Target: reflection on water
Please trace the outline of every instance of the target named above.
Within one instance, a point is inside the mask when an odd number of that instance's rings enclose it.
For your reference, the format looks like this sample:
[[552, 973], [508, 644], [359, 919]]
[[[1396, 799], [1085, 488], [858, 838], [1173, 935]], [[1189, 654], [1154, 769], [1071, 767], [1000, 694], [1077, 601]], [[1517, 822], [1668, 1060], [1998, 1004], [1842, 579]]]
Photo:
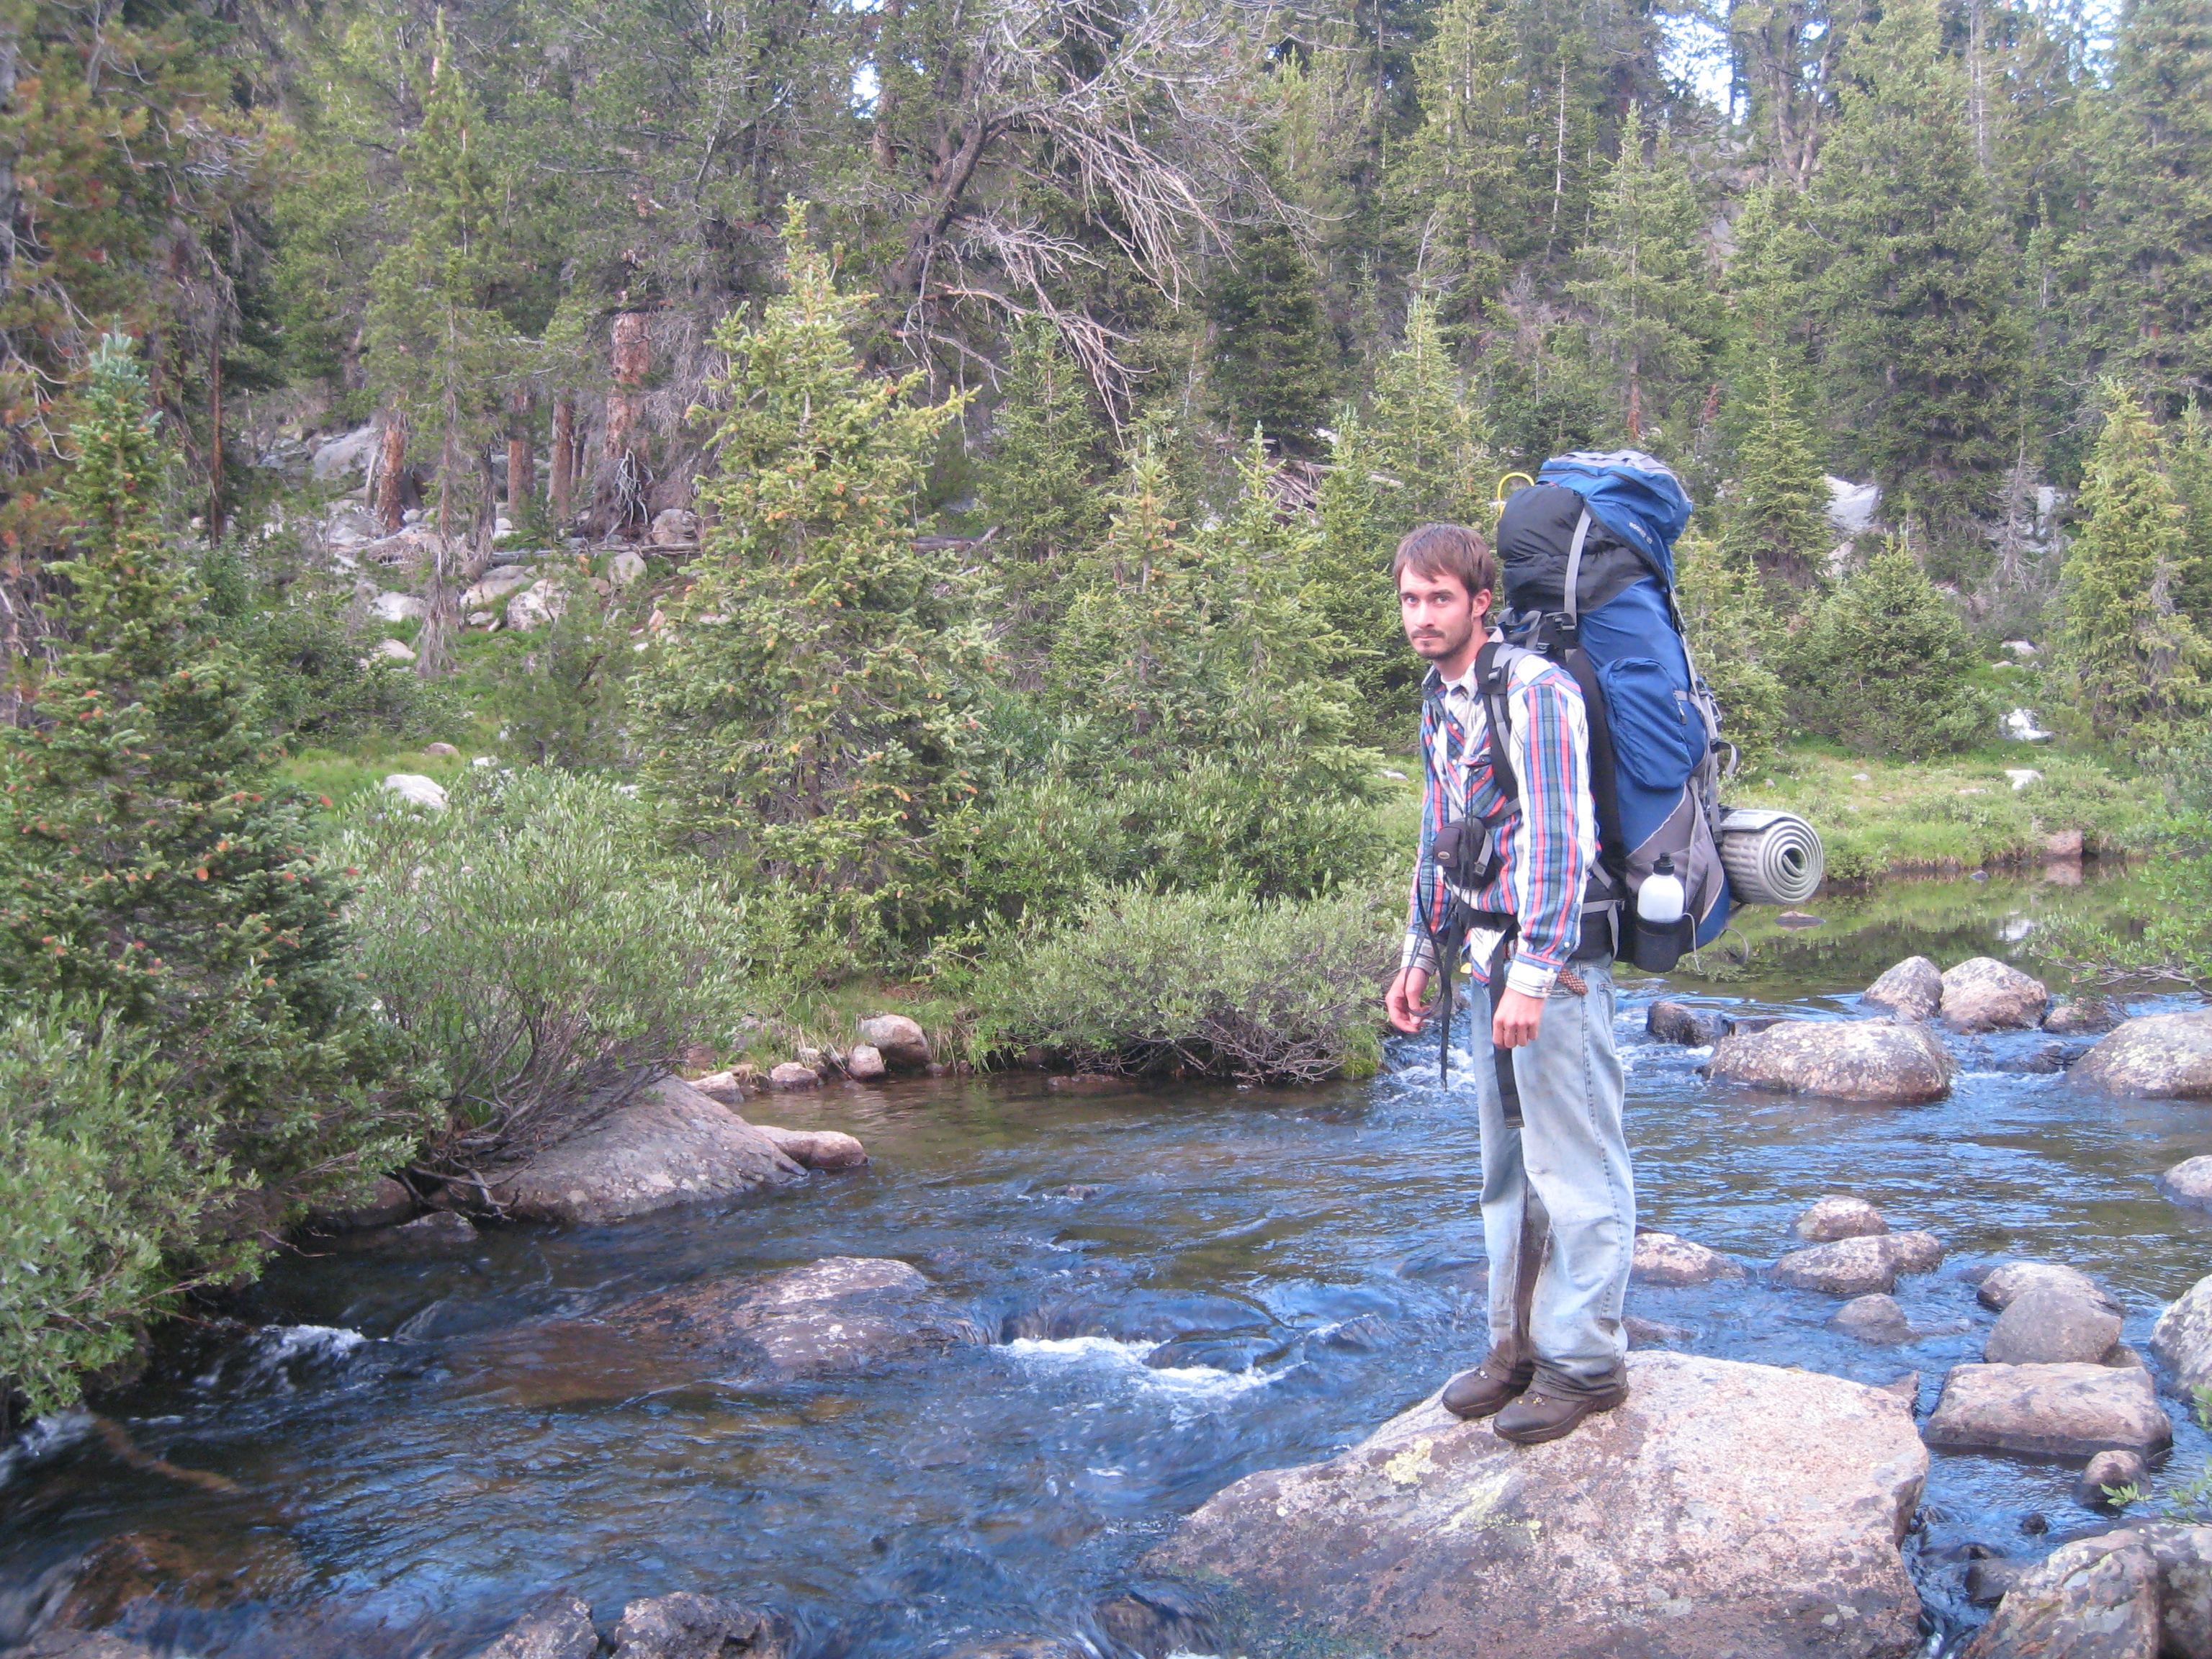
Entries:
[[[1437, 1091], [1424, 1044], [1378, 1083], [1294, 1093], [1066, 1094], [1031, 1079], [842, 1089], [775, 1107], [784, 1121], [850, 1129], [868, 1143], [873, 1166], [767, 1199], [589, 1231], [496, 1232], [447, 1257], [342, 1255], [280, 1264], [260, 1293], [272, 1331], [208, 1334], [167, 1379], [109, 1405], [143, 1452], [237, 1484], [211, 1492], [118, 1460], [97, 1431], [59, 1425], [0, 1488], [0, 1636], [19, 1633], [64, 1595], [87, 1547], [122, 1534], [167, 1537], [174, 1553], [260, 1564], [240, 1587], [129, 1602], [125, 1626], [176, 1650], [211, 1655], [469, 1653], [545, 1589], [573, 1589], [608, 1620], [629, 1598], [687, 1588], [771, 1601], [793, 1616], [809, 1655], [928, 1655], [998, 1636], [1061, 1632], [1104, 1642], [1092, 1610], [1149, 1546], [1205, 1497], [1249, 1471], [1328, 1455], [1419, 1398], [1483, 1347], [1475, 1131], [1462, 1098]], [[1977, 1358], [1990, 1321], [1955, 1269], [2000, 1255], [2065, 1260], [2099, 1275], [2128, 1307], [2127, 1340], [2141, 1346], [2158, 1309], [2212, 1267], [2212, 1220], [2165, 1204], [2149, 1177], [2206, 1146], [2207, 1107], [2098, 1099], [2066, 1080], [1996, 1069], [2039, 1036], [1996, 1036], [1971, 1045], [1954, 1097], [1930, 1108], [1870, 1109], [1715, 1091], [1695, 1073], [1702, 1054], [1644, 1044], [1644, 1006], [1665, 986], [1629, 976], [1622, 1017], [1644, 1221], [1759, 1262], [1789, 1247], [1797, 1211], [1826, 1191], [1855, 1192], [1949, 1244], [1945, 1267], [1898, 1291], [1915, 1325], [1954, 1328], [1906, 1349], [1866, 1348], [1827, 1329], [1832, 1299], [1746, 1281], [1632, 1293], [1632, 1310], [1687, 1331], [1694, 1351], [1884, 1382], [1917, 1370], [1924, 1409], [1949, 1364]], [[744, 1386], [588, 1321], [616, 1300], [700, 1276], [757, 1273], [833, 1255], [895, 1256], [916, 1264], [1000, 1341], [861, 1376]], [[1731, 983], [1675, 980], [1673, 990], [1763, 1007], [1842, 1012], [1873, 973], [1905, 953], [2032, 955], [2048, 887], [1950, 883], [1814, 906], [1827, 926], [1759, 938], [1753, 963]], [[2031, 1552], [2102, 1522], [2072, 1504], [2069, 1466], [1939, 1455], [1911, 1553], [1936, 1619], [1955, 1630], [1965, 1553]], [[2174, 1471], [2203, 1460], [2206, 1437], [2183, 1423]]]

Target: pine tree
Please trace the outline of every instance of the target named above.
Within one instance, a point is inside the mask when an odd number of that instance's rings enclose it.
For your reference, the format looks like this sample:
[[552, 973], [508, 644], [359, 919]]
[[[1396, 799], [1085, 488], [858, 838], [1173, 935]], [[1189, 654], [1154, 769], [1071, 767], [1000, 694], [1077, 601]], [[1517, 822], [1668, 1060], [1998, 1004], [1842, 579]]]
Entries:
[[1619, 158], [1595, 192], [1595, 223], [1579, 258], [1587, 276], [1571, 289], [1590, 312], [1590, 355], [1609, 368], [1624, 429], [1632, 446], [1685, 453], [1711, 380], [1722, 324], [1713, 271], [1704, 246], [1704, 215], [1687, 166], [1662, 129], [1645, 155], [1646, 131], [1640, 112], [1632, 110], [1621, 137]]
[[1893, 507], [1919, 517], [1943, 538], [1960, 539], [1971, 516], [1986, 510], [2014, 453], [2025, 342], [2016, 315], [2016, 273], [1965, 121], [1966, 94], [1955, 61], [1943, 51], [1933, 0], [1901, 0], [1853, 39], [1845, 54], [1841, 117], [1821, 159], [1809, 209], [1814, 227], [1833, 251], [1816, 289], [1838, 440], [1882, 485]]
[[2081, 525], [2068, 549], [2062, 576], [2063, 626], [2059, 656], [2078, 706], [2095, 736], [2108, 740], [2153, 744], [2167, 738], [2173, 722], [2203, 708], [2207, 643], [2177, 605], [2190, 546], [2185, 513], [2164, 471], [2160, 437], [2132, 394], [2116, 380], [2105, 387], [2106, 418], [2080, 497]]
[[79, 545], [60, 570], [71, 585], [63, 621], [68, 643], [36, 690], [33, 725], [1, 729], [10, 817], [4, 901], [0, 901], [0, 981], [14, 991], [95, 999], [122, 1022], [150, 1034], [154, 1054], [173, 1071], [178, 1106], [220, 1125], [213, 1143], [243, 1181], [280, 1189], [279, 1203], [352, 1170], [365, 1152], [396, 1153], [382, 1100], [403, 1096], [404, 1080], [384, 1077], [392, 1053], [365, 1008], [344, 948], [343, 885], [316, 861], [301, 800], [272, 785], [252, 689], [236, 655], [214, 636], [204, 594], [161, 531], [161, 482], [170, 459], [148, 410], [148, 380], [127, 339], [111, 336], [92, 359], [65, 500]]
[[2169, 476], [2184, 516], [2184, 545], [2173, 593], [2176, 608], [2207, 640], [2212, 640], [2212, 421], [2201, 403], [2192, 402], [2185, 410], [2170, 449]]
[[1968, 683], [1978, 653], [1957, 609], [1935, 587], [1901, 539], [1895, 539], [1828, 596], [1789, 644], [1782, 666], [1798, 725], [1866, 752], [1917, 760], [1968, 744], [1993, 728], [1996, 708]]
[[2127, 0], [2120, 8], [2112, 47], [2111, 84], [2090, 126], [2096, 190], [2082, 251], [2091, 274], [2089, 334], [2109, 368], [2124, 369], [2172, 413], [2185, 398], [2212, 393], [2212, 22], [2203, 0]]
[[1414, 520], [1401, 522], [1395, 510], [1386, 515], [1380, 465], [1365, 426], [1355, 411], [1346, 410], [1334, 434], [1329, 468], [1318, 488], [1316, 536], [1308, 567], [1315, 606], [1343, 648], [1327, 671], [1355, 686], [1363, 727], [1372, 735], [1402, 740], [1419, 676], [1407, 661], [1396, 595], [1392, 590], [1388, 570], [1396, 542]]
[[[483, 118], [464, 83], [441, 13], [423, 123], [404, 152], [409, 234], [375, 267], [368, 319], [372, 380], [415, 434], [430, 440], [437, 456], [436, 533], [424, 571], [426, 617], [417, 646], [419, 672], [433, 678], [450, 670], [460, 580], [488, 559], [496, 506], [491, 447], [504, 441], [505, 375], [516, 343], [514, 330], [495, 307], [499, 289], [514, 273], [498, 222], [498, 186], [489, 161]], [[473, 551], [465, 561], [459, 550], [465, 534]]]
[[933, 826], [975, 797], [982, 736], [969, 704], [988, 664], [974, 584], [954, 561], [918, 547], [911, 517], [916, 488], [963, 400], [917, 404], [921, 373], [884, 380], [861, 366], [849, 337], [866, 316], [870, 297], [841, 292], [795, 202], [784, 228], [788, 289], [753, 326], [734, 314], [715, 337], [729, 363], [716, 470], [701, 490], [714, 515], [669, 642], [635, 678], [648, 771], [694, 838], [717, 842], [767, 878], [786, 882], [859, 950], [900, 941], [915, 916], [938, 901], [930, 844]]
[[1722, 547], [1729, 557], [1767, 577], [1778, 587], [1803, 591], [1814, 587], [1820, 578], [1821, 556], [1833, 538], [1824, 517], [1828, 494], [1810, 436], [1778, 362], [1770, 359], [1764, 385], [1752, 410], [1723, 499]]
[[1770, 760], [1786, 726], [1787, 691], [1773, 666], [1783, 638], [1771, 601], [1754, 565], [1741, 551], [1692, 532], [1676, 545], [1676, 596], [1696, 669], [1711, 686], [1723, 708], [1724, 738], [1735, 746], [1741, 765], [1756, 769]]
[[1487, 456], [1481, 417], [1466, 393], [1439, 322], [1437, 302], [1425, 295], [1409, 301], [1402, 343], [1385, 358], [1377, 376], [1364, 427], [1374, 470], [1382, 476], [1380, 512], [1392, 543], [1416, 524], [1434, 521], [1478, 522], [1488, 495], [1480, 472]]
[[1256, 428], [1286, 453], [1312, 454], [1319, 444], [1316, 431], [1330, 404], [1331, 346], [1315, 273], [1288, 226], [1271, 216], [1234, 227], [1225, 268], [1213, 284], [1208, 311], [1216, 334], [1212, 385], [1217, 412], [1230, 431], [1246, 435]]
[[1010, 607], [1021, 617], [1021, 633], [1048, 623], [1070, 558], [1096, 541], [1106, 526], [1102, 483], [1107, 472], [1108, 434], [1083, 376], [1049, 321], [1032, 318], [1010, 334], [1007, 370], [994, 415], [993, 444], [981, 474], [979, 494], [987, 521], [996, 527], [994, 560]]

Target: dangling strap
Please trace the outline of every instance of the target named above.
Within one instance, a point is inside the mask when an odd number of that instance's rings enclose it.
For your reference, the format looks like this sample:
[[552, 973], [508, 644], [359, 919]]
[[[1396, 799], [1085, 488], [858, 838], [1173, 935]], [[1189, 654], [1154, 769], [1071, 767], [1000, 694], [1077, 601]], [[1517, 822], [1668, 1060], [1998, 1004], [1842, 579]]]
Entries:
[[1571, 541], [1565, 575], [1565, 605], [1566, 618], [1571, 627], [1577, 626], [1578, 609], [1578, 576], [1584, 544], [1593, 519], [1586, 505], [1581, 514]]
[[[1511, 1049], [1499, 1048], [1492, 1043], [1492, 1053], [1504, 1123], [1510, 1127], [1522, 1127], [1523, 1118]], [[1489, 966], [1488, 977], [1490, 1006], [1494, 1014], [1517, 931], [1510, 927], [1502, 933]]]

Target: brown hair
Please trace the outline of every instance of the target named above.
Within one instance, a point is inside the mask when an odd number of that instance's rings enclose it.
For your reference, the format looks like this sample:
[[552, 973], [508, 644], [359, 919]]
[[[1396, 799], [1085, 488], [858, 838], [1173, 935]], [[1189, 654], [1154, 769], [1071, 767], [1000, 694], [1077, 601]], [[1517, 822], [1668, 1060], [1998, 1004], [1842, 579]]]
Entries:
[[1401, 540], [1390, 567], [1394, 586], [1405, 570], [1411, 568], [1424, 575], [1446, 577], [1460, 581], [1472, 599], [1486, 590], [1495, 593], [1499, 585], [1499, 569], [1495, 556], [1480, 533], [1471, 527], [1449, 523], [1431, 523], [1417, 526]]

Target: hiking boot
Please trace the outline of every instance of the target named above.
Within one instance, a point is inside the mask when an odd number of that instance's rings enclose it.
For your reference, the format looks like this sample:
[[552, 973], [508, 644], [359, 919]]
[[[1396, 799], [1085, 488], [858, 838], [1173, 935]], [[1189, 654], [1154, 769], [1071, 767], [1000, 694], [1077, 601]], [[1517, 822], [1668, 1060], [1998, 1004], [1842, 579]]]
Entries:
[[1614, 1408], [1626, 1401], [1628, 1393], [1624, 1382], [1595, 1393], [1554, 1394], [1534, 1387], [1499, 1413], [1492, 1430], [1500, 1438], [1521, 1444], [1536, 1444], [1565, 1437], [1588, 1416]]
[[1441, 1402], [1446, 1409], [1463, 1419], [1474, 1420], [1496, 1413], [1529, 1387], [1533, 1376], [1533, 1363], [1512, 1366], [1494, 1353], [1475, 1368], [1454, 1377], [1443, 1392]]

